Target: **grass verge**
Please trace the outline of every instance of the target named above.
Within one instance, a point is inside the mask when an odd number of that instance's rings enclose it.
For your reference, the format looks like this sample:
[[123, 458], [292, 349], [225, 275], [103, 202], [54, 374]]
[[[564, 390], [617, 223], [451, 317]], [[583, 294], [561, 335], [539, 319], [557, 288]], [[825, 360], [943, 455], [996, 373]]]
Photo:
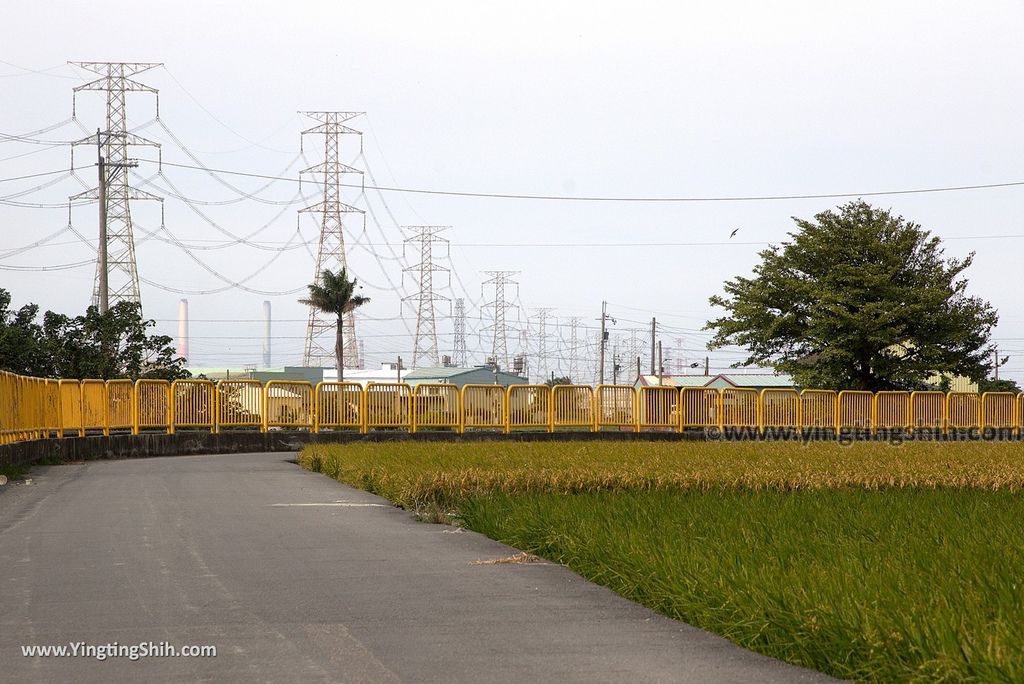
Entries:
[[456, 510], [464, 525], [534, 554], [568, 565], [580, 574], [667, 615], [713, 631], [753, 650], [841, 677], [873, 681], [1024, 681], [1024, 545], [1020, 533], [1024, 510], [1020, 445], [994, 443], [889, 445], [866, 443], [844, 448], [833, 444], [569, 443], [406, 443], [391, 445], [310, 446], [299, 458], [304, 466], [384, 496], [405, 507]]

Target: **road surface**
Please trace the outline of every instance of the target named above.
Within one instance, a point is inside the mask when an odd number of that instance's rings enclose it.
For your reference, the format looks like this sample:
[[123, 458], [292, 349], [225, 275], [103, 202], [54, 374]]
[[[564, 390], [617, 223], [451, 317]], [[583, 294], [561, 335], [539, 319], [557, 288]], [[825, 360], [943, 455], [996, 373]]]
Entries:
[[[475, 533], [420, 522], [381, 499], [294, 466], [289, 454], [238, 454], [93, 462], [33, 469], [30, 484], [14, 482], [0, 488], [0, 681], [157, 682], [316, 682], [651, 681], [736, 682], [827, 681], [823, 676], [750, 653], [722, 639], [654, 613], [553, 564], [478, 564], [517, 552]], [[64, 646], [81, 642], [98, 649], [112, 643], [216, 647], [217, 657], [23, 657], [22, 646]]]

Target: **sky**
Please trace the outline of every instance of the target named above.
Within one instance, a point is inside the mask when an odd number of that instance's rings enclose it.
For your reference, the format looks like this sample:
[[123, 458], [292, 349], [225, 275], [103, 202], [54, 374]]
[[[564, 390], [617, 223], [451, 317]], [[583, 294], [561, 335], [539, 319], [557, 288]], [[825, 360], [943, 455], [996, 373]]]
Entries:
[[[160, 144], [163, 161], [291, 178], [322, 159], [322, 140], [299, 132], [315, 123], [297, 113], [306, 109], [366, 112], [350, 124], [364, 133], [345, 141], [343, 160], [366, 171], [365, 185], [464, 192], [558, 196], [715, 198], [855, 193], [1024, 181], [1021, 169], [1024, 5], [1018, 2], [520, 3], [183, 2], [147, 4], [101, 0], [85, 3], [13, 3], [0, 32], [0, 134], [19, 135], [64, 123], [25, 142], [0, 139], [0, 179], [68, 169], [71, 141], [103, 125], [103, 94], [82, 91], [72, 116], [72, 88], [90, 77], [67, 61], [142, 61], [163, 63], [137, 79], [159, 90], [159, 121], [153, 95], [133, 92], [128, 99], [129, 127]], [[481, 362], [492, 346], [485, 270], [515, 270], [508, 349], [514, 353], [525, 328], [529, 356], [540, 351], [535, 309], [549, 306], [547, 371], [565, 372], [571, 362], [569, 318], [579, 317], [578, 376], [593, 375], [593, 337], [603, 301], [608, 301], [612, 347], [627, 362], [632, 335], [647, 360], [649, 319], [656, 315], [669, 371], [709, 358], [712, 373], [744, 358], [740, 349], [706, 352], [704, 323], [717, 314], [707, 302], [729, 278], [750, 273], [765, 246], [785, 240], [795, 217], [809, 218], [848, 199], [658, 202], [602, 202], [466, 197], [345, 188], [343, 199], [368, 213], [347, 226], [348, 262], [371, 299], [356, 323], [369, 365], [412, 355], [415, 311], [400, 300], [417, 289], [401, 225], [446, 225], [450, 246], [437, 248], [437, 293], [467, 300], [470, 360]], [[295, 210], [317, 200], [317, 187], [166, 166], [158, 177], [153, 149], [137, 148], [133, 183], [164, 198], [162, 214], [157, 202], [133, 205], [144, 311], [165, 334], [175, 335], [179, 299], [190, 300], [190, 362], [205, 368], [260, 364], [261, 302], [273, 302], [273, 366], [300, 363], [307, 315], [296, 291], [312, 281], [317, 224]], [[80, 313], [92, 296], [97, 225], [95, 206], [75, 206], [68, 226], [67, 197], [95, 183], [94, 151], [76, 150], [77, 175], [0, 182], [0, 285], [24, 302], [68, 313]], [[991, 302], [1001, 314], [995, 338], [1009, 359], [1000, 376], [1024, 381], [1024, 315], [1019, 280], [1024, 185], [1003, 188], [865, 198], [943, 236], [949, 257], [976, 253], [968, 291]], [[453, 339], [450, 303], [437, 303], [440, 353], [451, 353]], [[215, 294], [193, 294], [240, 282], [269, 296], [235, 288]]]

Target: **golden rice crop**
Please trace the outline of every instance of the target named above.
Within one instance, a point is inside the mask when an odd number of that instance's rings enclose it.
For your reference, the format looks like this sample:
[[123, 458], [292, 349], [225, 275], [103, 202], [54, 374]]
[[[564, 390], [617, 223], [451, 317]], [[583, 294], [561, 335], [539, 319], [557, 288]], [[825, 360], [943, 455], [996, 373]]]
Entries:
[[1024, 485], [1024, 444], [1013, 442], [909, 442], [896, 446], [883, 442], [857, 442], [846, 445], [834, 442], [763, 442], [436, 442], [356, 443], [341, 445], [310, 445], [300, 454], [301, 465], [381, 495], [407, 507], [456, 501], [471, 495], [501, 492], [510, 494], [732, 489], [787, 491], [828, 488], [966, 488], [995, 491], [1020, 491]]

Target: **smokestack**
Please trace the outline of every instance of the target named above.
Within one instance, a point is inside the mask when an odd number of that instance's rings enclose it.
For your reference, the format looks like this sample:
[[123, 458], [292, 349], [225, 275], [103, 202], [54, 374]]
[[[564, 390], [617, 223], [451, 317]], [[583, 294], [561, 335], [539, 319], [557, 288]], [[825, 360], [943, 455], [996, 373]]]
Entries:
[[264, 368], [270, 368], [272, 364], [271, 339], [271, 301], [264, 301], [262, 305], [263, 321], [262, 361]]
[[188, 310], [188, 299], [181, 299], [179, 303], [178, 343], [177, 352], [179, 357], [188, 358], [189, 354], [189, 333]]

